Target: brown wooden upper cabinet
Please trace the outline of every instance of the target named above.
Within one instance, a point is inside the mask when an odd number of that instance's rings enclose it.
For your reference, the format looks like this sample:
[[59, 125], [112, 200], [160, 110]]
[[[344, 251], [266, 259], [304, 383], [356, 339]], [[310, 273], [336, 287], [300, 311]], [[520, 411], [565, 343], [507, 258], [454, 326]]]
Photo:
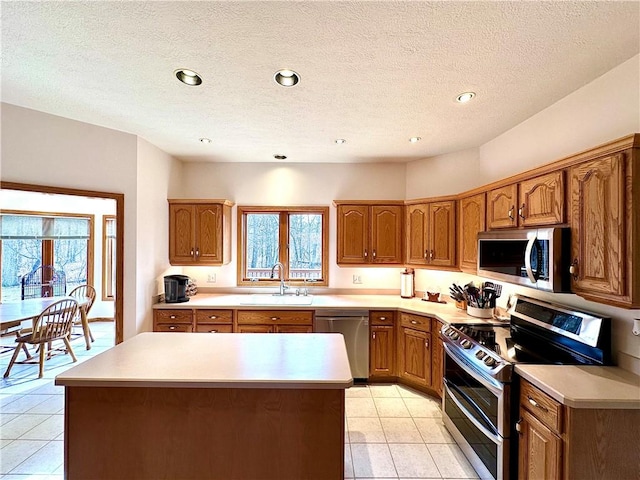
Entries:
[[485, 230], [486, 200], [484, 192], [476, 195], [465, 197], [459, 200], [458, 246], [459, 268], [463, 271], [476, 274], [477, 270], [478, 245], [477, 234]]
[[626, 307], [640, 307], [640, 295], [638, 267], [640, 256], [637, 234], [639, 225], [637, 195], [635, 209], [632, 197], [634, 189], [639, 185], [637, 172], [634, 180], [632, 172], [638, 168], [639, 160], [629, 150], [604, 156], [574, 166], [568, 171], [571, 190], [570, 200], [572, 248], [572, 291], [590, 300]]
[[352, 203], [333, 201], [337, 208], [337, 263], [343, 265], [394, 264], [401, 264], [403, 260], [402, 251], [403, 216], [403, 201], [395, 204], [372, 204], [368, 202]]
[[177, 200], [169, 199], [169, 260], [172, 265], [222, 265], [230, 262], [231, 254], [231, 226], [230, 222], [232, 202], [225, 200]]
[[455, 222], [456, 204], [454, 199], [445, 201], [440, 201], [407, 205], [407, 264], [419, 266], [442, 267], [454, 267], [456, 259], [455, 240], [456, 229]]
[[560, 224], [565, 222], [564, 205], [565, 192], [564, 185], [564, 173], [561, 169], [510, 185], [490, 190], [487, 195], [487, 228], [492, 229], [548, 225]]

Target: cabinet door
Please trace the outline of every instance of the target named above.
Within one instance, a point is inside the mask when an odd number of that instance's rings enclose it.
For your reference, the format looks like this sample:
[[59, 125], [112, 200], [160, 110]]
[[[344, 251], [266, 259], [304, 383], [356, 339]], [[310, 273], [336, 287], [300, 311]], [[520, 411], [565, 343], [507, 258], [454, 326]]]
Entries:
[[403, 206], [399, 205], [392, 206], [371, 206], [371, 228], [372, 232], [370, 257], [372, 263], [395, 264], [402, 263], [402, 239], [403, 217]]
[[429, 203], [429, 265], [436, 266], [455, 266], [455, 201]]
[[223, 230], [222, 205], [217, 204], [203, 204], [201, 205], [195, 205], [195, 227], [196, 234], [195, 249], [195, 258], [198, 263], [209, 264], [223, 264], [222, 252], [223, 254]]
[[407, 206], [407, 244], [406, 248], [407, 254], [407, 263], [415, 265], [426, 265], [428, 260], [428, 249], [427, 245], [428, 235], [428, 208], [426, 204], [417, 204]]
[[370, 330], [371, 335], [370, 350], [370, 376], [382, 376], [387, 377], [395, 375], [394, 364], [395, 351], [394, 348], [394, 326], [372, 326]]
[[171, 264], [189, 264], [194, 262], [195, 256], [195, 235], [194, 208], [192, 205], [180, 204], [169, 204], [169, 259]]
[[407, 328], [401, 327], [401, 336], [400, 369], [401, 367], [400, 376], [411, 381], [427, 386], [431, 385], [431, 367], [430, 360], [431, 356], [430, 343], [431, 334]]
[[561, 478], [561, 460], [562, 440], [543, 424], [527, 411], [521, 408], [521, 420], [519, 424], [519, 480], [548, 480]]
[[254, 325], [238, 325], [237, 330], [238, 333], [273, 333], [274, 329], [273, 325], [263, 325], [258, 324]]
[[520, 225], [525, 226], [551, 225], [564, 223], [565, 219], [564, 210], [565, 210], [564, 171], [556, 171], [520, 183], [518, 213]]
[[572, 292], [596, 295], [601, 294], [621, 295], [625, 293], [624, 275], [626, 258], [624, 254], [625, 236], [625, 186], [623, 154], [616, 154], [580, 164], [570, 168], [571, 202], [571, 214], [572, 260], [574, 264], [574, 271], [572, 281]]
[[339, 205], [337, 208], [338, 226], [337, 264], [361, 264], [369, 262], [369, 249], [368, 245], [369, 233], [369, 207], [365, 205]]
[[487, 199], [487, 225], [489, 229], [508, 228], [517, 226], [516, 207], [518, 200], [518, 185], [514, 184], [489, 191]]
[[459, 238], [459, 246], [458, 253], [460, 260], [459, 266], [462, 271], [475, 274], [477, 270], [478, 243], [477, 236], [478, 232], [485, 231], [485, 217], [486, 205], [485, 194], [481, 193], [470, 197], [464, 198], [460, 200], [458, 232]]
[[432, 339], [431, 345], [433, 346], [432, 351], [432, 387], [442, 398], [443, 392], [444, 360], [444, 352], [443, 343], [440, 337], [440, 331], [443, 325], [438, 320], [432, 319], [432, 329], [431, 333]]

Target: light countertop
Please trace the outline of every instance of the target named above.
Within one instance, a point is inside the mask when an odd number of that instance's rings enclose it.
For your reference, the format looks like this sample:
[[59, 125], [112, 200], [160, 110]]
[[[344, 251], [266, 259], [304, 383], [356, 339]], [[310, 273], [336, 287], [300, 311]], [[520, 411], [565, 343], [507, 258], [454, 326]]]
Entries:
[[445, 303], [439, 303], [423, 301], [419, 298], [405, 299], [395, 295], [313, 295], [311, 305], [292, 305], [274, 304], [268, 305], [248, 304], [247, 299], [251, 294], [200, 294], [190, 297], [190, 302], [178, 303], [157, 303], [153, 305], [153, 309], [201, 309], [210, 308], [280, 310], [316, 310], [317, 315], [321, 314], [323, 309], [360, 310], [395, 310], [434, 317], [447, 324], [452, 323], [484, 323], [486, 320], [470, 316], [465, 311], [457, 309], [452, 301]]
[[554, 365], [539, 365], [517, 364], [515, 369], [518, 374], [564, 405], [575, 408], [606, 409], [640, 409], [640, 378], [632, 373], [617, 367]]
[[147, 332], [138, 335], [70, 369], [55, 378], [55, 384], [66, 386], [147, 387], [184, 388], [286, 388], [309, 389], [343, 389], [352, 385], [352, 378], [343, 337], [338, 334], [231, 334], [201, 335], [190, 333], [154, 333]]

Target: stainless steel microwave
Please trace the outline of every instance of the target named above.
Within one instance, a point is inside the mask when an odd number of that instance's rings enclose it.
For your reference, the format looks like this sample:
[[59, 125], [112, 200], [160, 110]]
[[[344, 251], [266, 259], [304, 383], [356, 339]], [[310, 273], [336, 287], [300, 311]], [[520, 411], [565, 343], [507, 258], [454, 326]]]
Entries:
[[551, 227], [549, 228], [526, 229], [480, 232], [478, 236], [478, 275], [489, 278], [526, 286], [542, 290], [556, 292], [570, 292], [569, 264], [570, 252], [570, 229], [566, 227]]

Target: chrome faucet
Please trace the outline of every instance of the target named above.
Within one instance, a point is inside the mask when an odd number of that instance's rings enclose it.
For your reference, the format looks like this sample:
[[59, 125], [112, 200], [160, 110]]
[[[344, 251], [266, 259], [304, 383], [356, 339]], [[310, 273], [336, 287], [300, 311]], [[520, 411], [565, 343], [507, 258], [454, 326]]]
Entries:
[[274, 273], [276, 268], [279, 267], [279, 276], [280, 282], [278, 295], [282, 295], [281, 296], [285, 294], [285, 290], [289, 288], [285, 283], [284, 276], [284, 265], [280, 262], [276, 262], [273, 266], [271, 270], [271, 273], [270, 278], [274, 279]]

